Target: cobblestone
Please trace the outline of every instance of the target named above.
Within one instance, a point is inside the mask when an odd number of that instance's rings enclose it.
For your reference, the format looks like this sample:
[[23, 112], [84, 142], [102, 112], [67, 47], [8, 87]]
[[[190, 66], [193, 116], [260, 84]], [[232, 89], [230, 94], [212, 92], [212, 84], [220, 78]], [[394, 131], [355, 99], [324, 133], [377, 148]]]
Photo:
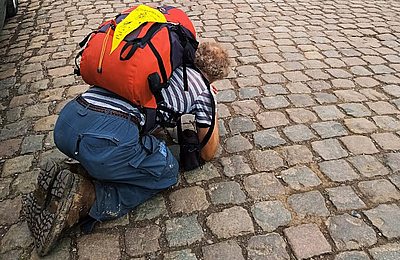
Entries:
[[343, 182], [351, 180], [357, 179], [360, 177], [351, 167], [345, 160], [341, 159], [340, 160], [326, 161], [320, 163], [319, 165], [322, 172], [333, 181], [339, 182]]
[[339, 123], [334, 121], [327, 121], [325, 122], [315, 123], [310, 126], [323, 138], [329, 138], [343, 136], [348, 135], [348, 133], [346, 129]]
[[284, 206], [280, 201], [267, 201], [261, 202], [255, 204], [252, 208], [252, 213], [257, 223], [264, 231], [271, 232], [275, 230], [281, 226], [285, 226], [289, 224], [291, 220], [291, 213]]
[[316, 138], [316, 137], [307, 126], [300, 124], [301, 125], [297, 125], [289, 126], [283, 129], [283, 131], [288, 138], [292, 141], [294, 142], [298, 142], [307, 141]]
[[367, 177], [380, 176], [389, 174], [389, 171], [374, 157], [370, 155], [359, 155], [361, 156], [356, 156], [348, 159], [353, 165], [363, 176]]
[[272, 199], [276, 197], [285, 193], [285, 188], [278, 180], [273, 173], [261, 173], [244, 178], [244, 185], [247, 192], [253, 199]]
[[191, 187], [183, 189], [178, 190], [172, 193], [169, 197], [171, 204], [172, 212], [176, 213], [180, 212], [185, 213], [191, 213], [197, 211], [208, 209], [209, 203], [207, 200], [205, 191], [201, 188], [197, 186], [194, 187]]
[[396, 204], [386, 205], [382, 204], [375, 208], [370, 210], [364, 211], [365, 214], [368, 218], [373, 224], [375, 226], [382, 232], [384, 236], [390, 239], [400, 237], [400, 227], [398, 224], [400, 220], [400, 208]]
[[222, 212], [217, 213], [213, 213], [207, 217], [207, 225], [215, 235], [219, 238], [228, 238], [242, 235], [255, 232], [252, 221], [248, 213], [245, 209], [241, 207], [236, 206], [231, 208], [223, 210]]
[[383, 245], [369, 250], [369, 251], [372, 256], [374, 260], [395, 260], [399, 258], [400, 256], [400, 244], [398, 243], [391, 243], [389, 244]]
[[270, 129], [261, 131], [254, 133], [254, 144], [262, 148], [270, 148], [282, 145], [286, 143], [286, 141], [282, 138], [280, 136], [277, 130], [275, 129]]
[[302, 225], [294, 227], [290, 227], [284, 230], [284, 232], [288, 239], [289, 243], [293, 249], [295, 256], [299, 259], [304, 259], [330, 252], [333, 250], [321, 231], [316, 224], [306, 224]]
[[200, 225], [197, 220], [197, 215], [190, 215], [192, 216], [171, 219], [166, 221], [166, 235], [169, 246], [173, 247], [178, 246], [189, 245], [203, 239], [204, 235], [203, 231]]
[[330, 188], [326, 189], [329, 195], [329, 198], [337, 209], [337, 210], [341, 211], [355, 209], [361, 209], [366, 207], [365, 203], [361, 200], [350, 186], [338, 186], [340, 187]]
[[388, 202], [400, 199], [400, 192], [397, 191], [395, 187], [388, 180], [380, 179], [378, 180], [368, 181], [364, 181], [359, 183], [358, 186], [362, 193], [370, 200], [374, 203], [381, 203]]
[[[101, 223], [90, 236], [75, 231], [66, 233], [48, 259], [187, 259], [287, 259], [291, 258], [350, 259], [400, 259], [396, 221], [400, 197], [400, 63], [397, 18], [400, 14], [398, 1], [335, 1], [331, 2], [298, 0], [294, 1], [194, 1], [182, 1], [181, 6], [195, 23], [198, 39], [220, 42], [228, 51], [232, 68], [227, 78], [213, 83], [219, 91], [217, 95], [221, 146], [214, 160], [193, 171], [181, 173], [180, 182], [118, 220]], [[74, 59], [79, 49], [78, 43], [104, 20], [112, 17], [133, 4], [126, 2], [73, 2], [28, 0], [20, 2], [18, 15], [7, 20], [0, 37], [0, 195], [2, 214], [11, 214], [0, 228], [1, 246], [0, 259], [38, 259], [23, 218], [19, 218], [19, 202], [13, 202], [33, 189], [40, 161], [49, 156], [61, 161], [67, 158], [55, 146], [52, 136], [57, 115], [67, 102], [90, 87], [81, 78], [73, 74]], [[289, 198], [297, 193], [304, 194], [323, 194], [323, 203], [313, 203], [330, 209], [329, 216], [309, 216], [301, 219], [291, 207], [292, 220], [276, 228], [276, 233], [260, 234], [263, 230], [252, 210], [254, 206], [280, 201], [278, 206], [265, 213], [271, 219], [280, 221]], [[224, 226], [232, 226], [237, 215], [251, 220], [243, 233], [241, 223], [228, 232], [210, 228], [207, 218], [233, 207]], [[347, 212], [353, 214], [340, 225], [342, 234], [351, 234], [338, 240], [321, 221]], [[285, 229], [298, 227], [312, 225], [309, 238], [300, 235], [289, 237]], [[379, 235], [379, 243], [374, 244], [373, 232], [367, 232], [363, 218]], [[334, 241], [344, 240], [343, 247], [328, 245]], [[304, 196], [303, 203], [311, 207], [313, 201]], [[349, 247], [363, 250], [343, 252]], [[374, 214], [375, 222], [365, 213]], [[275, 224], [267, 221], [263, 225]]]
[[327, 222], [328, 229], [331, 236], [335, 243], [336, 247], [340, 250], [346, 250], [357, 249], [362, 247], [371, 246], [377, 242], [377, 238], [375, 233], [373, 229], [364, 222], [363, 220], [353, 217], [346, 213], [346, 214], [330, 217]]
[[240, 247], [235, 241], [231, 240], [230, 241], [222, 242], [215, 244], [203, 247], [202, 249], [204, 257], [205, 260], [220, 259], [245, 260], [243, 259], [245, 259], [242, 254], [242, 251]]
[[246, 199], [246, 195], [244, 193], [241, 189], [240, 185], [236, 182], [230, 181], [232, 182], [225, 182], [217, 183], [210, 185], [209, 190], [211, 201], [214, 204], [237, 204], [244, 203]]
[[270, 233], [270, 234], [251, 237], [248, 243], [247, 249], [248, 253], [248, 258], [254, 260], [268, 259], [275, 260], [289, 260], [290, 258], [286, 250], [286, 246], [285, 242], [282, 237], [278, 234], [274, 233]]
[[97, 233], [95, 234], [91, 234], [87, 236], [82, 237], [78, 240], [77, 245], [80, 258], [85, 259], [97, 259], [101, 258], [114, 259], [118, 259], [121, 257], [120, 252], [118, 234], [105, 234]]
[[348, 154], [341, 146], [339, 142], [335, 139], [327, 139], [327, 140], [312, 142], [312, 147], [323, 159], [328, 160], [343, 158], [348, 156]]
[[329, 212], [325, 204], [325, 201], [322, 195], [317, 191], [312, 191], [304, 193], [291, 195], [288, 199], [289, 204], [300, 217], [313, 216], [329, 216]]

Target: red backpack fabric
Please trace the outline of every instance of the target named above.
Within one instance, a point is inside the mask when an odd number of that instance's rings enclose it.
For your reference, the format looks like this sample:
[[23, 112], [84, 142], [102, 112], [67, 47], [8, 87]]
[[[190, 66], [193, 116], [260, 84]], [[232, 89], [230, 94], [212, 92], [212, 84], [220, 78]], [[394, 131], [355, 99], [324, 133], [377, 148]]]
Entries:
[[168, 86], [168, 81], [174, 69], [182, 65], [192, 65], [198, 44], [194, 27], [187, 15], [181, 10], [175, 7], [167, 6], [157, 7], [164, 15], [168, 23], [155, 23], [149, 22], [144, 24], [126, 36], [116, 49], [110, 54], [115, 26], [124, 19], [131, 11], [135, 10], [137, 5], [121, 13], [114, 19], [105, 22], [94, 32], [87, 36], [81, 44], [84, 49], [80, 52], [81, 56], [80, 67], [76, 72], [81, 75], [85, 83], [102, 87], [126, 99], [135, 104], [146, 108], [155, 109], [160, 98], [162, 88]]

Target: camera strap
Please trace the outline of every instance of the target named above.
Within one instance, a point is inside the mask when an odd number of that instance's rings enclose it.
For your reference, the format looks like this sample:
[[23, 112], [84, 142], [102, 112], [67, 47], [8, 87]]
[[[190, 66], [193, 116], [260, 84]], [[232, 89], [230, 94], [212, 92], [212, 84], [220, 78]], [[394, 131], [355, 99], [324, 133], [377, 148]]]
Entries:
[[[215, 101], [214, 97], [211, 91], [211, 86], [207, 79], [203, 76], [201, 72], [199, 71], [203, 78], [204, 82], [207, 86], [207, 88], [210, 93], [211, 104], [212, 112], [212, 117], [211, 124], [206, 134], [203, 139], [200, 143], [198, 147], [199, 151], [207, 144], [210, 139], [212, 134], [215, 127], [216, 110]], [[178, 140], [179, 144], [181, 144], [182, 136], [182, 128], [181, 117], [177, 122], [177, 126]]]

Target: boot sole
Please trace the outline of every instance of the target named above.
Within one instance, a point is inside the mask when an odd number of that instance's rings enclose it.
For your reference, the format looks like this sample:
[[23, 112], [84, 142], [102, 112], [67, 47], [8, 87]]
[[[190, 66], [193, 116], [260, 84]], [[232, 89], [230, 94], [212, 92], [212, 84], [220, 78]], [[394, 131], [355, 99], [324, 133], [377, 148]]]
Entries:
[[23, 211], [27, 220], [28, 226], [32, 233], [37, 251], [40, 256], [46, 255], [53, 247], [57, 241], [66, 225], [66, 218], [73, 201], [73, 195], [76, 188], [74, 175], [67, 170], [58, 171], [51, 163], [46, 163], [38, 178], [38, 189], [33, 193], [31, 193], [24, 197], [23, 202]]

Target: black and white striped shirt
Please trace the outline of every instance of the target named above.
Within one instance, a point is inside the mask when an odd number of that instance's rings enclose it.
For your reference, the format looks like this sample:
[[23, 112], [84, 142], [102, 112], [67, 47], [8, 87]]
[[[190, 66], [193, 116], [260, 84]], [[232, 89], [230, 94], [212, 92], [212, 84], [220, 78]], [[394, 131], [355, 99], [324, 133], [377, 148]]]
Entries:
[[[164, 99], [163, 106], [164, 106], [176, 112], [184, 114], [191, 114], [195, 115], [195, 119], [197, 124], [202, 127], [206, 127], [211, 125], [212, 115], [212, 108], [211, 104], [212, 100], [210, 96], [211, 94], [201, 75], [196, 71], [190, 68], [187, 68], [188, 85], [188, 91], [184, 91], [183, 76], [183, 70], [181, 66], [173, 72], [170, 81], [170, 86], [167, 88], [162, 90], [162, 95]], [[100, 87], [92, 87], [81, 96], [88, 102], [95, 105], [120, 111], [136, 116], [139, 120], [141, 125], [144, 125], [145, 121], [145, 117], [138, 108], [123, 99], [119, 98], [114, 94]], [[173, 118], [167, 113], [163, 113], [164, 119], [168, 122]]]

